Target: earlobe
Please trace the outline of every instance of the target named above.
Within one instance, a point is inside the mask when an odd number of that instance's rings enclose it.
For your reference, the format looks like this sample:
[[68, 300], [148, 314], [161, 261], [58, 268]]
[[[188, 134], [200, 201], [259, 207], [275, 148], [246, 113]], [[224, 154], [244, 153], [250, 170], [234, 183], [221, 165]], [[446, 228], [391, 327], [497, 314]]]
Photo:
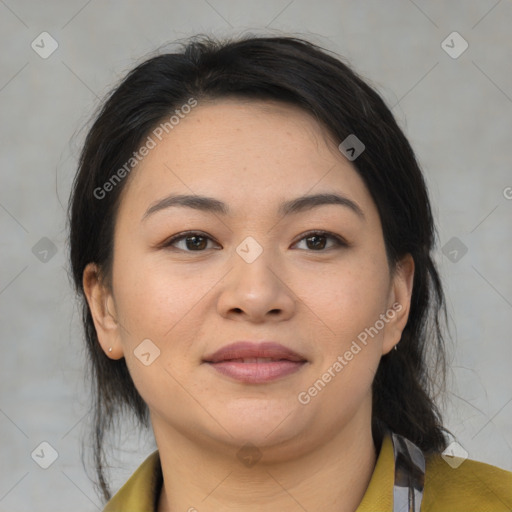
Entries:
[[118, 359], [124, 356], [119, 338], [120, 334], [119, 329], [112, 292], [103, 281], [98, 266], [93, 263], [89, 263], [84, 270], [83, 275], [83, 285], [84, 291], [94, 323], [99, 342], [104, 352], [112, 359]]
[[386, 326], [383, 344], [383, 355], [386, 354], [396, 346], [400, 340], [403, 331], [407, 323], [410, 310], [413, 287], [415, 266], [413, 257], [408, 253], [397, 263], [391, 286], [390, 300], [388, 306], [390, 321]]

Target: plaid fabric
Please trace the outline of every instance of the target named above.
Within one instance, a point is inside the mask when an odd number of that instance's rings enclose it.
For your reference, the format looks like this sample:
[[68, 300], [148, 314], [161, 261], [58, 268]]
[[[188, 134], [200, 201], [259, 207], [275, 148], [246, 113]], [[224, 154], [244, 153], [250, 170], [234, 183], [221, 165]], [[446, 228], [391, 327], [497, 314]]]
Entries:
[[393, 512], [420, 512], [425, 480], [425, 459], [421, 450], [413, 443], [404, 437], [390, 431], [394, 452], [395, 468], [395, 472], [393, 492]]

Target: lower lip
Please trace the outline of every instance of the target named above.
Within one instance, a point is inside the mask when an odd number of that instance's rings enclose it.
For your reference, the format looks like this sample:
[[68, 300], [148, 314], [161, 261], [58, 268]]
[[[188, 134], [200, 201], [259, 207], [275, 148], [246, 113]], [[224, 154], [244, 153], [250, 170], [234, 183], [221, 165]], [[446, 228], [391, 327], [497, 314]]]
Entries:
[[297, 362], [286, 360], [279, 360], [281, 361], [254, 363], [244, 363], [231, 361], [227, 361], [215, 363], [207, 363], [213, 368], [224, 375], [228, 376], [241, 382], [250, 383], [265, 383], [278, 379], [296, 372], [304, 366], [305, 361]]

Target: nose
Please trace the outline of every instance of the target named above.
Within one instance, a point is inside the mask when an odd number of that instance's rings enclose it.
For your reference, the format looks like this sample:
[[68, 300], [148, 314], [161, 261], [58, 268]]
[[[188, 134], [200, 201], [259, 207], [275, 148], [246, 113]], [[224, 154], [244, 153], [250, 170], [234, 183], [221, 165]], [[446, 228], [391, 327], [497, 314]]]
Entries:
[[265, 251], [250, 264], [236, 253], [233, 256], [233, 266], [231, 270], [223, 281], [222, 290], [219, 296], [217, 305], [219, 314], [230, 319], [239, 319], [256, 323], [260, 323], [271, 320], [276, 321], [283, 321], [289, 319], [294, 313], [296, 306], [297, 298], [290, 287], [290, 284], [285, 282], [285, 273], [282, 269], [277, 267], [275, 259], [270, 252]]

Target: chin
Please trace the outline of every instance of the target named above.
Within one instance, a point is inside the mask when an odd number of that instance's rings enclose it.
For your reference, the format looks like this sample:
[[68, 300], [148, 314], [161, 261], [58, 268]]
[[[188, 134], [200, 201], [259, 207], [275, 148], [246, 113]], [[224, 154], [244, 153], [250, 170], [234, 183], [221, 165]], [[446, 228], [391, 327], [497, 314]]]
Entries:
[[237, 443], [250, 442], [258, 446], [269, 446], [286, 441], [300, 435], [303, 430], [307, 428], [307, 419], [304, 414], [304, 408], [294, 404], [286, 404], [281, 401], [272, 402], [259, 400], [240, 399], [231, 404], [223, 414], [216, 416], [219, 422], [233, 437]]

